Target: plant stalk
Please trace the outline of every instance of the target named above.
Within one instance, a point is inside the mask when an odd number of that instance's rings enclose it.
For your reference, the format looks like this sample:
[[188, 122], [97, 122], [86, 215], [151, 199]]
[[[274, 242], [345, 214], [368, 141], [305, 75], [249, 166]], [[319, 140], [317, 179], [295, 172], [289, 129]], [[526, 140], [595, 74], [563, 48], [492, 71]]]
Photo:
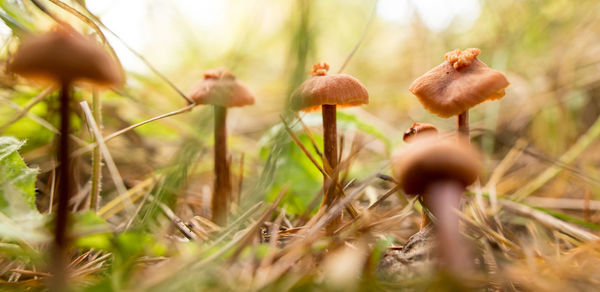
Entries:
[[[324, 133], [324, 152], [325, 158], [331, 169], [331, 179], [324, 175], [324, 197], [322, 207], [331, 208], [339, 198], [336, 188], [336, 183], [338, 179], [338, 172], [337, 168], [338, 164], [337, 145], [337, 133], [336, 110], [336, 105], [331, 105], [323, 104], [322, 107], [323, 129]], [[337, 229], [337, 227], [341, 222], [341, 215], [337, 215], [330, 223], [327, 228], [328, 233], [333, 232]]]
[[[92, 180], [90, 205], [90, 209], [95, 212], [97, 212], [99, 207], [99, 196], [101, 188], [101, 181], [102, 175], [101, 171], [102, 167], [102, 157], [100, 149], [98, 145], [95, 146], [92, 155]], [[102, 129], [101, 103], [100, 102], [99, 95], [95, 89], [93, 92], [92, 109], [94, 118], [97, 123], [99, 128]]]
[[214, 158], [215, 182], [212, 203], [212, 217], [214, 222], [220, 225], [226, 224], [227, 220], [228, 208], [231, 195], [231, 182], [229, 165], [227, 161], [227, 131], [226, 126], [227, 108], [222, 106], [214, 105], [214, 114], [215, 118], [214, 123]]

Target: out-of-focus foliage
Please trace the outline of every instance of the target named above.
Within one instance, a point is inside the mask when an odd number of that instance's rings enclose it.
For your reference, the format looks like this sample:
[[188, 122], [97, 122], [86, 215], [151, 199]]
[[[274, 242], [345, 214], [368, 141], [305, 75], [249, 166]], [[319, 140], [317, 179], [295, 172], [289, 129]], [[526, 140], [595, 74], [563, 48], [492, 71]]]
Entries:
[[12, 137], [0, 137], [0, 211], [10, 216], [17, 215], [21, 213], [27, 213], [30, 211], [37, 211], [35, 203], [35, 183], [37, 170], [29, 168], [27, 166], [17, 151], [25, 142], [16, 139]]

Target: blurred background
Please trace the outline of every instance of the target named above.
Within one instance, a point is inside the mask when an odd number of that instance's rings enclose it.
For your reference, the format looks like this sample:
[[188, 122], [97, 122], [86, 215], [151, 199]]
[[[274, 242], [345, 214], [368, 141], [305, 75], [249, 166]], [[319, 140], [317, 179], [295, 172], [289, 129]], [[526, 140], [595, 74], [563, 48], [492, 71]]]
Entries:
[[[470, 112], [474, 143], [482, 147], [486, 160], [486, 180], [494, 168], [520, 138], [526, 143], [526, 151], [497, 184], [497, 194], [510, 194], [550, 166], [561, 165], [557, 161], [596, 120], [600, 113], [600, 3], [595, 0], [514, 0], [496, 1], [474, 0], [392, 0], [367, 1], [349, 0], [312, 1], [308, 0], [223, 0], [219, 1], [89, 0], [85, 1], [66, 1], [84, 15], [94, 14], [106, 25], [101, 29], [127, 72], [127, 87], [101, 92], [103, 111], [103, 133], [107, 135], [127, 126], [185, 106], [186, 102], [155, 70], [186, 94], [206, 69], [228, 66], [256, 95], [256, 105], [231, 110], [228, 118], [232, 167], [239, 196], [272, 199], [284, 185], [291, 183], [291, 194], [283, 205], [289, 213], [302, 213], [320, 189], [322, 176], [282, 131], [280, 115], [288, 116], [285, 106], [288, 95], [306, 78], [313, 63], [324, 61], [331, 65], [330, 73], [337, 73], [352, 51], [358, 48], [343, 71], [362, 80], [370, 92], [370, 103], [364, 106], [340, 110], [338, 118], [347, 154], [353, 143], [362, 149], [351, 166], [349, 178], [364, 179], [378, 172], [389, 174], [388, 159], [393, 150], [403, 146], [402, 133], [415, 121], [432, 123], [445, 132], [455, 131], [455, 120], [438, 118], [426, 111], [407, 89], [412, 81], [444, 60], [444, 53], [457, 48], [479, 47], [483, 51], [479, 58], [491, 67], [505, 73], [511, 84], [502, 100], [480, 104]], [[157, 173], [167, 173], [166, 187], [184, 207], [178, 210], [182, 217], [205, 215], [212, 182], [212, 109], [199, 105], [192, 111], [142, 126], [107, 143], [126, 186], [132, 187]], [[57, 125], [56, 104], [53, 95], [32, 106], [27, 117], [14, 121], [14, 117], [43, 87], [22, 82], [3, 71], [0, 106], [0, 134], [28, 140], [21, 151], [30, 167], [38, 167], [38, 206], [43, 210], [54, 167], [53, 154], [55, 136], [44, 123]], [[536, 194], [551, 197], [600, 198], [598, 143], [591, 143], [558, 177], [542, 187]], [[31, 1], [2, 0], [0, 6], [4, 23], [0, 27], [3, 61], [17, 48], [23, 29], [38, 33], [50, 29], [55, 22]], [[55, 5], [55, 1], [35, 1], [55, 16], [64, 19], [81, 31], [100, 40], [98, 34], [81, 19]], [[79, 158], [78, 188], [85, 190], [91, 172], [89, 153]], [[314, 133], [320, 133], [320, 114], [301, 114]], [[107, 171], [103, 180], [103, 200], [113, 197], [115, 188]], [[89, 142], [91, 137], [80, 115], [75, 118], [78, 129], [75, 135]], [[77, 93], [78, 98], [91, 101], [91, 91], [83, 86]], [[375, 186], [366, 192], [381, 194], [385, 189]], [[296, 123], [301, 140], [309, 142]]]

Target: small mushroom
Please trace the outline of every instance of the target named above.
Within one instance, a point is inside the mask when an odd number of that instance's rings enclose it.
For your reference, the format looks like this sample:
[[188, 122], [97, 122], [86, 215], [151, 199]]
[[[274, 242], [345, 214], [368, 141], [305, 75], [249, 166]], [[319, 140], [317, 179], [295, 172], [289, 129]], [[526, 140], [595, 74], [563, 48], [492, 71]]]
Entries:
[[409, 129], [405, 131], [403, 137], [403, 141], [407, 143], [411, 143], [418, 139], [428, 137], [434, 136], [438, 134], [438, 130], [434, 125], [426, 123], [413, 123]]
[[[403, 138], [404, 142], [409, 143], [413, 143], [421, 139], [431, 138], [432, 137], [437, 136], [438, 132], [437, 128], [434, 125], [426, 123], [413, 123], [409, 129], [404, 132]], [[431, 221], [424, 208], [421, 208], [421, 219], [420, 230], [423, 230], [427, 225], [431, 223]], [[422, 200], [420, 204], [423, 204]]]
[[[322, 62], [314, 65], [311, 72], [312, 77], [303, 82], [292, 94], [291, 99], [291, 106], [294, 111], [313, 111], [321, 109], [322, 113], [324, 138], [324, 154], [328, 164], [334, 172], [331, 181], [325, 175], [324, 184], [324, 199], [321, 207], [328, 208], [332, 206], [339, 197], [335, 187], [337, 179], [338, 152], [337, 145], [337, 128], [336, 115], [337, 107], [347, 107], [368, 104], [368, 92], [366, 88], [358, 79], [346, 74], [339, 74], [327, 75], [330, 66], [327, 63]], [[341, 218], [339, 216], [332, 221], [329, 232], [340, 222]]]
[[231, 180], [229, 164], [227, 160], [227, 132], [226, 121], [228, 108], [233, 107], [239, 107], [254, 104], [255, 99], [254, 96], [244, 84], [238, 81], [233, 73], [226, 68], [222, 67], [210, 70], [207, 70], [204, 74], [204, 79], [196, 84], [191, 91], [190, 98], [197, 104], [209, 104], [214, 106], [214, 160], [215, 182], [212, 200], [212, 213], [213, 221], [218, 224], [226, 224], [229, 207], [228, 208], [231, 198]]
[[430, 70], [411, 84], [409, 90], [418, 97], [420, 101], [427, 110], [443, 118], [457, 116], [458, 133], [469, 136], [468, 113], [469, 109], [483, 102], [502, 98], [505, 94], [505, 89], [509, 84], [504, 74], [490, 68], [476, 58], [482, 51], [476, 48], [471, 48], [464, 51], [456, 50], [445, 54], [446, 61]]
[[395, 157], [392, 162], [393, 174], [401, 184], [405, 193], [412, 195], [421, 195], [425, 207], [432, 212], [436, 219], [435, 227], [442, 264], [452, 271], [457, 272], [464, 268], [469, 268], [471, 264], [469, 259], [468, 250], [462, 242], [458, 229], [459, 218], [453, 209], [458, 209], [461, 197], [466, 187], [476, 180], [482, 167], [478, 152], [461, 140], [457, 143], [455, 141], [443, 140], [436, 138], [426, 138], [410, 144], [401, 155]]
[[52, 31], [25, 39], [9, 64], [8, 70], [27, 78], [52, 82], [60, 85], [60, 139], [58, 149], [59, 174], [58, 195], [58, 202], [54, 243], [57, 250], [54, 254], [54, 265], [57, 275], [55, 275], [57, 285], [64, 285], [64, 273], [65, 265], [64, 258], [69, 245], [67, 233], [68, 223], [68, 203], [70, 199], [72, 190], [72, 183], [70, 173], [71, 165], [69, 136], [70, 132], [71, 98], [71, 87], [77, 82], [83, 82], [99, 86], [118, 85], [124, 81], [123, 72], [114, 60], [96, 43], [80, 34], [71, 27], [64, 25]]

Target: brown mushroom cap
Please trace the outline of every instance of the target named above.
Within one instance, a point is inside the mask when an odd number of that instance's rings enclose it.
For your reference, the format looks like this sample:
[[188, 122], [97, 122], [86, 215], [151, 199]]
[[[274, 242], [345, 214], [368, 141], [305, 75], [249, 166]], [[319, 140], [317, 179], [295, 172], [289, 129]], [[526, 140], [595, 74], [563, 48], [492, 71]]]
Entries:
[[480, 54], [480, 49], [468, 49], [462, 52], [458, 50], [447, 53], [445, 62], [435, 67], [414, 81], [408, 89], [418, 97], [423, 106], [432, 113], [444, 118], [456, 115], [466, 111], [472, 107], [485, 101], [499, 99], [505, 95], [504, 89], [510, 84], [501, 72], [492, 69], [475, 57]]
[[453, 180], [459, 182], [465, 187], [473, 183], [479, 175], [482, 167], [478, 152], [468, 144], [459, 141], [458, 143], [454, 140], [443, 140], [436, 138], [428, 138], [426, 139], [420, 139], [406, 148], [400, 155], [396, 155], [392, 161], [392, 169], [394, 177], [401, 183], [405, 193], [413, 195], [424, 194], [428, 184], [439, 180]]
[[364, 104], [368, 104], [369, 98], [367, 89], [358, 79], [346, 74], [325, 75], [329, 66], [325, 63], [317, 63], [311, 72], [315, 75], [306, 80], [292, 93], [291, 100], [291, 106], [294, 111], [308, 111], [319, 110], [321, 105], [325, 104], [342, 106], [343, 107], [355, 106]]
[[204, 79], [196, 84], [191, 91], [190, 98], [197, 104], [208, 104], [226, 107], [239, 107], [254, 104], [255, 100], [254, 96], [244, 84], [238, 81], [233, 73], [225, 67], [215, 68], [216, 69], [207, 70], [204, 74]]
[[429, 137], [434, 136], [438, 134], [438, 130], [434, 125], [426, 123], [413, 123], [409, 129], [404, 132], [403, 138], [404, 142], [408, 143], [412, 143], [417, 139]]
[[74, 82], [79, 81], [88, 82], [98, 85], [115, 85], [120, 84], [125, 80], [122, 71], [117, 64], [106, 51], [95, 42], [83, 36], [68, 26], [62, 26], [52, 31], [26, 39], [21, 45], [7, 68], [13, 72], [27, 78], [38, 79], [55, 82]]

